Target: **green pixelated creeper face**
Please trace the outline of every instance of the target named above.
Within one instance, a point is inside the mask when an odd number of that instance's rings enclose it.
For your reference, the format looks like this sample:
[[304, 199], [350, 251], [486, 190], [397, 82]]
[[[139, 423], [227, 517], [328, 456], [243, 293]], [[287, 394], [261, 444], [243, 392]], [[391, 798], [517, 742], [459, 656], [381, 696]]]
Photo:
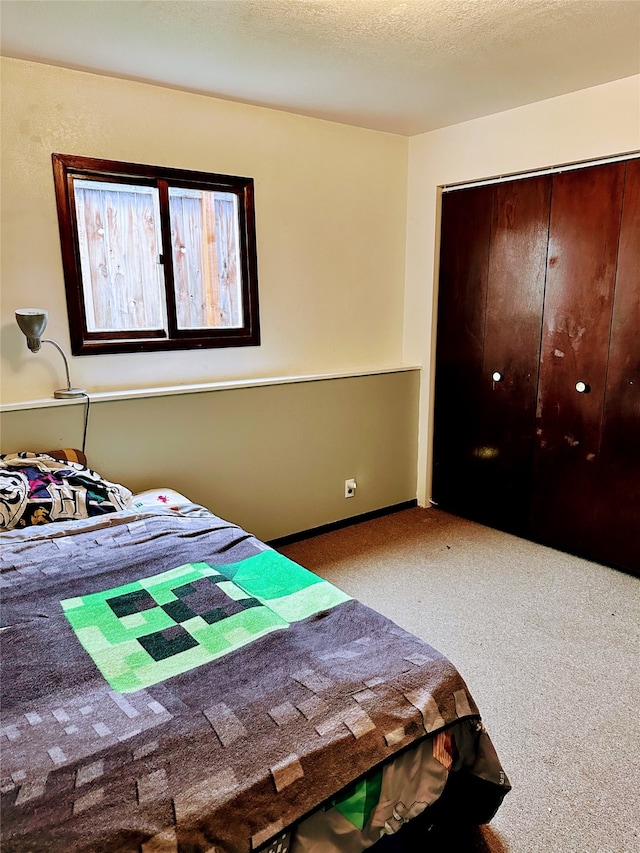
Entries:
[[266, 551], [248, 559], [216, 569], [205, 563], [192, 563], [118, 587], [61, 602], [65, 615], [80, 641], [112, 688], [119, 692], [131, 692], [147, 687], [214, 660], [272, 631], [286, 629], [289, 624], [349, 599], [344, 593], [276, 552]]

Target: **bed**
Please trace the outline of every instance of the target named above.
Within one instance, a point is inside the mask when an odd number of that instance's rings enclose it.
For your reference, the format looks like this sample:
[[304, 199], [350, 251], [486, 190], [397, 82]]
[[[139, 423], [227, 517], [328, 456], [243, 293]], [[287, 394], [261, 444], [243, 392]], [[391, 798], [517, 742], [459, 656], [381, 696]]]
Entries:
[[13, 454], [0, 457], [2, 628], [2, 849], [7, 853], [205, 853], [348, 853], [383, 847], [406, 822], [449, 820], [483, 823], [490, 821], [511, 786], [461, 675], [442, 654], [232, 523], [168, 489], [137, 494], [89, 469], [81, 453]]

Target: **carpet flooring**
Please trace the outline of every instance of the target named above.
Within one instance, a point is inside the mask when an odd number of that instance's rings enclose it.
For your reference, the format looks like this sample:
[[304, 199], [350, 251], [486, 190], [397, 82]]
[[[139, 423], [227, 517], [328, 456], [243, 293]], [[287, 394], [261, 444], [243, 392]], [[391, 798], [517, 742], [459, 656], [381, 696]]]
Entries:
[[422, 638], [448, 656], [466, 680], [513, 787], [491, 824], [453, 840], [428, 838], [414, 840], [418, 851], [477, 853], [639, 853], [640, 844], [640, 580], [628, 574], [464, 520], [437, 509], [413, 508], [281, 547], [280, 551]]

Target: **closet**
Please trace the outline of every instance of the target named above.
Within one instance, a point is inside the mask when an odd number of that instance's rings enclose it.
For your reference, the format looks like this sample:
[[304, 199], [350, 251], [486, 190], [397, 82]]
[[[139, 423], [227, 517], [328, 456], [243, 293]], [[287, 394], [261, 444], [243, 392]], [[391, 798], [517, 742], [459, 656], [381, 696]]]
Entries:
[[435, 389], [433, 502], [443, 509], [522, 536], [640, 573], [640, 160], [636, 159], [450, 191], [443, 193]]

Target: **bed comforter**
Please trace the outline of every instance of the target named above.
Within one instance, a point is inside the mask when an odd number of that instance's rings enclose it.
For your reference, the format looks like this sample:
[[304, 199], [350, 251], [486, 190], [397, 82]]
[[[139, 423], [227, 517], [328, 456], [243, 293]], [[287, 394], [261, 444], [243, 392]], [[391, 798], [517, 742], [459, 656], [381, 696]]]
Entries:
[[[2, 588], [2, 849], [7, 853], [116, 853], [121, 850], [148, 853], [234, 853], [286, 849], [287, 829], [335, 801], [335, 796], [395, 756], [431, 737], [434, 755], [445, 768], [480, 776], [491, 791], [483, 806], [488, 821], [510, 786], [480, 721], [478, 710], [459, 673], [443, 655], [322, 579], [285, 558], [243, 530], [196, 507], [180, 511], [124, 511], [78, 522], [56, 524], [1, 534], [0, 581]], [[461, 760], [450, 733], [463, 726], [474, 755]], [[361, 810], [372, 812], [361, 789]]]

